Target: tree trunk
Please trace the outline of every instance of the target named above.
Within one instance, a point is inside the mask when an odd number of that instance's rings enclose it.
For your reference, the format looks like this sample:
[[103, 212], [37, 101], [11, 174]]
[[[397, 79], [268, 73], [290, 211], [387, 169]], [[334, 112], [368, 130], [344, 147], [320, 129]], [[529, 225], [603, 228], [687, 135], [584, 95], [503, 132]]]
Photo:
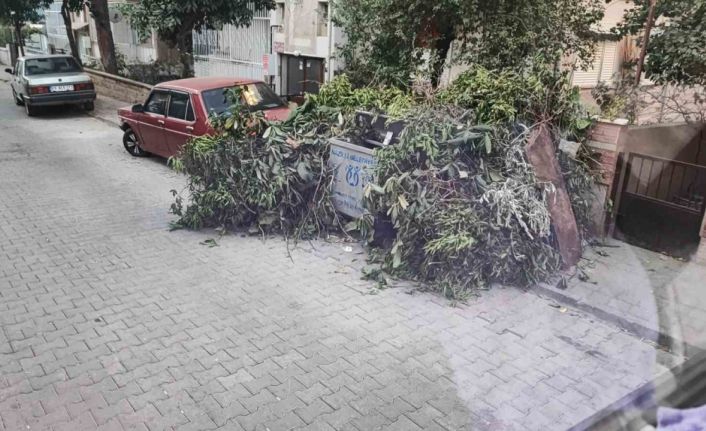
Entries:
[[95, 20], [96, 26], [97, 36], [102, 65], [105, 72], [113, 74], [118, 74], [118, 67], [113, 36], [110, 24], [107, 0], [95, 0], [90, 3], [90, 10]]
[[61, 15], [63, 19], [70, 48], [72, 55], [81, 66], [82, 63], [74, 34], [72, 28], [71, 13], [68, 7], [68, 0], [62, 0]]
[[15, 35], [18, 47], [19, 47], [20, 52], [21, 56], [25, 56], [24, 43], [23, 38], [21, 32], [22, 23], [18, 21], [14, 21]]
[[455, 36], [452, 30], [448, 30], [441, 35], [435, 42], [436, 58], [432, 67], [431, 83], [434, 88], [437, 88], [440, 82], [441, 76], [443, 73], [447, 57]]
[[655, 13], [656, 5], [656, 0], [650, 0], [647, 22], [646, 23], [640, 54], [636, 67], [635, 86], [639, 86], [647, 52], [649, 40], [652, 28], [654, 24]]
[[190, 31], [182, 31], [178, 37], [177, 46], [182, 67], [182, 78], [194, 77], [193, 68], [193, 45], [192, 32]]
[[540, 181], [553, 184], [552, 190], [549, 191], [547, 204], [550, 215], [563, 265], [565, 269], [571, 268], [577, 264], [582, 255], [581, 238], [576, 220], [556, 153], [551, 133], [544, 123], [531, 132], [525, 150], [528, 160], [532, 166], [536, 176]]

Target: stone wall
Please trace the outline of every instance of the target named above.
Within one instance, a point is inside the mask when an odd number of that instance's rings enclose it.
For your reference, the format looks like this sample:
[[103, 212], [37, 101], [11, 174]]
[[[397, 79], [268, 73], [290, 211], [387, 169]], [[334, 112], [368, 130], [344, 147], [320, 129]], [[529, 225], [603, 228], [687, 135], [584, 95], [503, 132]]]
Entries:
[[102, 72], [89, 69], [85, 69], [85, 72], [89, 74], [94, 83], [97, 93], [99, 94], [129, 103], [143, 103], [146, 99], [152, 88], [150, 85], [118, 76]]

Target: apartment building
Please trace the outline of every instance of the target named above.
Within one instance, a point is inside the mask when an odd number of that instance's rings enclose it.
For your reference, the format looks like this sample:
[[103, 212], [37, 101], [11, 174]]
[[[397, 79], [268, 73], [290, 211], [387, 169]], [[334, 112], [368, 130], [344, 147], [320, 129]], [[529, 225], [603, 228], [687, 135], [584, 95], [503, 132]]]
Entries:
[[271, 11], [253, 10], [254, 19], [249, 27], [241, 28], [226, 25], [222, 29], [204, 31], [194, 35], [194, 67], [196, 76], [227, 75], [267, 80], [280, 95], [295, 98], [307, 92], [317, 92], [320, 85], [332, 78], [341, 65], [336, 58], [336, 46], [343, 42], [343, 32], [331, 22], [332, 4], [325, 0], [277, 0], [275, 9]]
[[[155, 33], [145, 39], [140, 39], [136, 31], [131, 28], [128, 20], [119, 10], [119, 2], [109, 2], [109, 8], [111, 15], [111, 25], [116, 51], [122, 54], [127, 63], [149, 63], [159, 59], [161, 52], [159, 43]], [[77, 13], [72, 13], [72, 28], [82, 61], [87, 64], [99, 62], [100, 56], [97, 39], [97, 34], [95, 22], [91, 16], [87, 6]], [[48, 49], [58, 52], [70, 52], [69, 44], [65, 26], [61, 13], [61, 2], [57, 1], [51, 4], [49, 8], [45, 10], [45, 23]]]

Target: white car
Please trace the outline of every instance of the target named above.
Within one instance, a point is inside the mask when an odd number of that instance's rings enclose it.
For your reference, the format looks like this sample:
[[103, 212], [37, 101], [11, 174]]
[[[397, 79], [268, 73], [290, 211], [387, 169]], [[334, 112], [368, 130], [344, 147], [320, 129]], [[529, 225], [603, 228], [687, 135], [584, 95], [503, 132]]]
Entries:
[[11, 85], [14, 98], [17, 105], [24, 105], [27, 115], [32, 116], [36, 114], [37, 107], [69, 104], [82, 106], [85, 110], [93, 110], [96, 94], [92, 80], [83, 70], [73, 57], [66, 55], [20, 56], [13, 69], [4, 69], [12, 75]]

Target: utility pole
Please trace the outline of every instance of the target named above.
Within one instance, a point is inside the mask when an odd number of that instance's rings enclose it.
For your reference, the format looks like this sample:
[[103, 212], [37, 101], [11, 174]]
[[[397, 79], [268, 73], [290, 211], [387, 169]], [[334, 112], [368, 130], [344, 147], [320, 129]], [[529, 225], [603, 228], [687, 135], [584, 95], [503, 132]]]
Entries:
[[640, 55], [636, 68], [635, 86], [639, 86], [646, 56], [651, 31], [654, 24], [655, 16], [655, 12], [657, 0], [650, 0], [647, 22], [646, 22]]

